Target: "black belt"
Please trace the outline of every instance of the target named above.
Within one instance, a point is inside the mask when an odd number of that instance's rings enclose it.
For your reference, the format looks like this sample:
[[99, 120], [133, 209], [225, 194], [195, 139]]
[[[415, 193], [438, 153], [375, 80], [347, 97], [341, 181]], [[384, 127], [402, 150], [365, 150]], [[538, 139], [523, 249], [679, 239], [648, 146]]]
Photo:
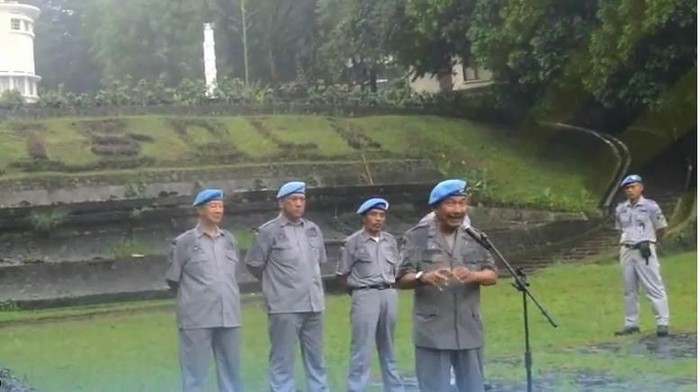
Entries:
[[[630, 244], [625, 243], [621, 245], [627, 248], [636, 249], [638, 249], [640, 247], [640, 243], [634, 244]], [[650, 242], [650, 244], [655, 244], [654, 242]]]
[[368, 286], [354, 287], [348, 288], [352, 291], [363, 290], [375, 289], [378, 290], [382, 290], [391, 289], [395, 288], [395, 284], [390, 284], [384, 283], [386, 284], [370, 285]]

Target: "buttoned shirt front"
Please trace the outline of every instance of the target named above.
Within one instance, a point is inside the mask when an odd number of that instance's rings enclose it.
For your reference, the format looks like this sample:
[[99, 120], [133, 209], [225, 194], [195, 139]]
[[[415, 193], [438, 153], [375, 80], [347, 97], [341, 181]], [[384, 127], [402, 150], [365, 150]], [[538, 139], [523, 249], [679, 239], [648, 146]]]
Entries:
[[[414, 345], [421, 347], [445, 350], [455, 350], [481, 348], [484, 343], [483, 328], [480, 309], [480, 285], [476, 283], [463, 283], [453, 280], [449, 285], [441, 290], [434, 285], [423, 285], [414, 289], [413, 321], [414, 325]], [[460, 266], [466, 267], [473, 271], [488, 269], [497, 270], [492, 256], [472, 238], [468, 234], [464, 226], [458, 228], [451, 241], [444, 237], [437, 228], [435, 219], [423, 222], [406, 232], [400, 254], [399, 278], [407, 273], [428, 272], [442, 268], [454, 269]]]
[[336, 269], [336, 275], [347, 276], [347, 285], [351, 288], [357, 288], [387, 284], [394, 284], [398, 265], [398, 247], [395, 239], [391, 234], [381, 231], [377, 237], [372, 237], [366, 230], [362, 229], [349, 236], [345, 239], [341, 253], [341, 258]]
[[616, 207], [615, 216], [615, 228], [621, 232], [620, 244], [625, 244], [632, 245], [644, 241], [656, 242], [656, 231], [667, 227], [667, 221], [658, 204], [653, 200], [641, 197], [634, 205], [630, 200], [621, 203]]
[[323, 236], [318, 226], [312, 222], [305, 219], [293, 222], [281, 215], [262, 225], [259, 229], [251, 247], [246, 256], [246, 264], [254, 269], [262, 269], [262, 286], [269, 313], [319, 312], [325, 310], [324, 293], [320, 265], [326, 262], [326, 253]]
[[179, 328], [187, 329], [223, 327], [237, 327], [241, 325], [240, 295], [236, 274], [236, 269], [239, 259], [237, 242], [232, 234], [219, 230], [211, 237], [198, 226], [176, 238], [171, 245], [169, 256], [169, 265], [165, 279], [178, 283], [176, 313]]

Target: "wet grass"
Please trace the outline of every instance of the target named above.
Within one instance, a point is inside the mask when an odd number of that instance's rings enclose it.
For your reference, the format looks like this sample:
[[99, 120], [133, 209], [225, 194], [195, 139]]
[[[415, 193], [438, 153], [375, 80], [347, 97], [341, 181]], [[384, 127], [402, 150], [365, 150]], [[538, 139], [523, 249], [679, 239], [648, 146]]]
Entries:
[[[176, 335], [172, 305], [168, 300], [141, 303], [30, 312], [0, 312], [0, 320], [23, 319], [27, 325], [0, 327], [0, 357], [4, 365], [25, 376], [34, 387], [49, 391], [120, 391], [178, 390], [178, 375]], [[535, 376], [557, 372], [562, 374], [562, 383], [566, 383], [567, 372], [572, 370], [607, 372], [617, 377], [639, 381], [681, 378], [696, 379], [695, 359], [662, 360], [650, 355], [583, 354], [573, 348], [612, 342], [633, 346], [640, 337], [614, 338], [611, 333], [620, 326], [622, 319], [621, 284], [618, 263], [611, 261], [597, 265], [556, 266], [531, 276], [532, 290], [560, 326], [552, 329], [534, 306], [530, 306], [531, 332]], [[520, 295], [509, 285], [509, 279], [504, 279], [498, 286], [484, 289], [482, 308], [487, 336], [487, 377], [492, 380], [523, 380], [524, 374], [520, 361], [523, 349]], [[662, 272], [667, 285], [672, 313], [672, 332], [696, 332], [696, 253], [686, 253], [663, 260]], [[262, 390], [267, 362], [268, 344], [265, 313], [258, 301], [247, 301], [244, 307], [243, 352], [245, 381], [251, 391]], [[350, 332], [348, 323], [349, 299], [346, 295], [327, 298], [326, 329], [326, 357], [332, 390], [342, 390], [347, 363]], [[411, 341], [411, 293], [403, 292], [396, 337], [396, 353], [401, 371], [410, 375], [413, 367], [413, 352]], [[32, 325], [32, 321], [48, 316], [78, 316], [107, 310], [111, 313], [97, 317]], [[653, 318], [646, 299], [641, 298], [642, 328], [646, 335], [654, 330]]]
[[[367, 151], [371, 159], [416, 158], [433, 159], [445, 176], [465, 176], [473, 182], [481, 181], [483, 194], [493, 201], [521, 205], [532, 205], [561, 210], [580, 211], [593, 209], [597, 198], [586, 190], [586, 164], [567, 158], [561, 159], [554, 164], [537, 156], [532, 142], [487, 125], [463, 120], [430, 116], [376, 116], [347, 119], [310, 116], [279, 115], [256, 118], [275, 138], [266, 138], [253, 128], [249, 117], [234, 117], [198, 118], [198, 122], [216, 121], [223, 131], [216, 137], [200, 126], [191, 126], [185, 131], [187, 141], [174, 130], [172, 122], [178, 117], [150, 116], [119, 117], [125, 122], [124, 134], [134, 134], [149, 137], [154, 141], [139, 141], [141, 153], [133, 158], [145, 159], [142, 166], [124, 171], [130, 176], [174, 170], [204, 171], [213, 164], [238, 167], [250, 164], [287, 164], [306, 161], [363, 160], [364, 152], [351, 147], [333, 127], [333, 122], [354, 125], [353, 131], [380, 145]], [[88, 138], [78, 131], [78, 123], [84, 120], [99, 121], [95, 118], [62, 118], [35, 122], [22, 122], [24, 128], [37, 123], [40, 129], [37, 133], [44, 142], [49, 159], [73, 167], [89, 167], [101, 159], [91, 151]], [[104, 170], [64, 172], [56, 171], [59, 165], [49, 166], [33, 172], [11, 167], [11, 163], [29, 159], [25, 136], [16, 135], [5, 121], [0, 123], [0, 181], [15, 181], [24, 179], [45, 180], [58, 178], [113, 177], [119, 167], [104, 165]], [[235, 147], [242, 155], [229, 162], [224, 157], [215, 162], [200, 153], [202, 146], [215, 144], [217, 140]]]

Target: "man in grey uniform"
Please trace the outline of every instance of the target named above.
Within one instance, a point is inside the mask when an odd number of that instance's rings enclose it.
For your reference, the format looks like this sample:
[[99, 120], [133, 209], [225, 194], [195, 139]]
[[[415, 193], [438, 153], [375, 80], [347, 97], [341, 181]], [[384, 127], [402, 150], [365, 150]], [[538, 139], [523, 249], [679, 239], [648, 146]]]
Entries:
[[[425, 223], [433, 221], [435, 218], [435, 213], [436, 212], [432, 211], [427, 214], [419, 221], [418, 225]], [[468, 213], [465, 213], [463, 224], [463, 227], [466, 228], [471, 227], [471, 221]], [[454, 386], [456, 382], [454, 370], [452, 367], [450, 370], [450, 384]], [[483, 368], [482, 371], [483, 374]]]
[[393, 347], [395, 326], [398, 309], [398, 296], [394, 287], [398, 264], [398, 247], [394, 237], [383, 230], [389, 203], [384, 198], [370, 198], [360, 205], [356, 213], [362, 216], [363, 228], [346, 238], [341, 253], [341, 259], [337, 266], [336, 273], [345, 282], [352, 297], [351, 313], [352, 335], [347, 392], [360, 392], [365, 390], [369, 381], [372, 350], [375, 343], [378, 353], [384, 387], [384, 391], [404, 392], [403, 384], [395, 366], [394, 351]]
[[251, 274], [262, 281], [262, 287], [268, 310], [268, 328], [271, 345], [269, 357], [269, 383], [271, 392], [295, 392], [294, 364], [296, 343], [301, 342], [301, 353], [306, 375], [308, 392], [328, 392], [323, 347], [324, 323], [324, 292], [319, 264], [326, 262], [326, 252], [321, 231], [317, 225], [303, 218], [306, 203], [304, 182], [295, 181], [284, 184], [278, 191], [277, 198], [280, 209], [280, 215], [259, 227], [252, 245], [246, 256], [246, 265]]
[[465, 190], [467, 181], [455, 179], [442, 181], [434, 187], [429, 198], [429, 205], [435, 210], [435, 219], [430, 222], [424, 222], [407, 231], [404, 236], [399, 273], [399, 284], [401, 288], [414, 289], [413, 321], [414, 325], [415, 365], [420, 392], [450, 392], [450, 367], [454, 367], [457, 390], [461, 392], [484, 392], [482, 368], [483, 328], [480, 312], [480, 285], [494, 285], [497, 280], [496, 266], [491, 255], [470, 237], [463, 225], [467, 207]]
[[667, 225], [666, 219], [657, 203], [642, 196], [643, 188], [642, 178], [637, 175], [629, 175], [621, 183], [628, 200], [619, 204], [616, 208], [615, 215], [615, 228], [621, 232], [620, 245], [620, 256], [624, 285], [624, 301], [625, 315], [623, 328], [614, 334], [619, 335], [627, 335], [640, 332], [639, 323], [638, 284], [642, 283], [651, 302], [656, 321], [658, 336], [668, 336], [669, 311], [667, 295], [660, 273], [660, 267], [655, 248], [657, 240], [663, 239]]
[[239, 392], [243, 390], [240, 373], [240, 334], [241, 318], [239, 289], [236, 276], [236, 267], [238, 263], [238, 247], [234, 235], [217, 227], [224, 214], [223, 191], [216, 189], [205, 189], [197, 195], [193, 204], [198, 214], [198, 223], [196, 227], [178, 236], [172, 243], [169, 254], [169, 265], [166, 275], [166, 282], [177, 294], [177, 322], [179, 330], [179, 352], [183, 392], [204, 391], [212, 348], [216, 362], [219, 392]]

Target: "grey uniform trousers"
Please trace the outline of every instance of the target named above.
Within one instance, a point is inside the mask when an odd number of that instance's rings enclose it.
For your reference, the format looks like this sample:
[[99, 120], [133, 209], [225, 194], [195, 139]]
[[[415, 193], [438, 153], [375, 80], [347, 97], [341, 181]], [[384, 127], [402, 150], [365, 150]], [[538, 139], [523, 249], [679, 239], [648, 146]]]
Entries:
[[656, 324], [660, 326], [667, 326], [669, 322], [669, 309], [666, 291], [660, 273], [660, 265], [656, 253], [655, 247], [652, 243], [651, 248], [652, 254], [647, 261], [642, 257], [639, 250], [622, 246], [620, 250], [620, 256], [624, 285], [624, 298], [625, 318], [624, 325], [627, 327], [637, 327], [639, 323], [638, 287], [640, 283], [645, 289], [647, 298], [651, 301], [652, 309], [656, 319]]
[[398, 293], [393, 289], [380, 290], [376, 289], [353, 290], [351, 314], [352, 334], [349, 370], [347, 381], [347, 392], [360, 392], [366, 390], [370, 377], [370, 368], [373, 349], [376, 343], [382, 375], [384, 391], [400, 392], [404, 390], [402, 381], [396, 369], [394, 355], [394, 333], [398, 309]]
[[269, 384], [271, 392], [296, 392], [294, 372], [295, 349], [300, 341], [301, 355], [306, 375], [307, 392], [328, 392], [323, 343], [324, 325], [323, 312], [307, 312], [305, 313], [291, 313], [269, 314], [268, 319], [269, 334], [271, 345], [269, 357]]
[[442, 350], [419, 347], [415, 347], [415, 365], [418, 384], [420, 392], [449, 392], [453, 391], [450, 381], [450, 367], [454, 369], [457, 392], [484, 392], [484, 385], [482, 359], [482, 349], [452, 350]]
[[183, 392], [195, 392], [204, 391], [208, 372], [210, 357], [213, 349], [216, 366], [219, 392], [238, 392], [243, 391], [240, 372], [240, 328], [217, 328], [179, 329], [179, 344], [181, 372]]

